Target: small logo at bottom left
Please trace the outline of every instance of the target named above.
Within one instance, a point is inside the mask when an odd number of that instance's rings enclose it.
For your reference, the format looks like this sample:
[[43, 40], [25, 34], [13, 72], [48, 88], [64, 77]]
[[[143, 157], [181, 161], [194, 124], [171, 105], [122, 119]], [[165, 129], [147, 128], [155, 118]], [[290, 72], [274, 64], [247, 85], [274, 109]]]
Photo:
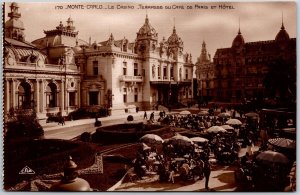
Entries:
[[34, 171], [30, 168], [27, 166], [26, 166], [18, 173], [21, 174], [35, 174], [35, 171]]

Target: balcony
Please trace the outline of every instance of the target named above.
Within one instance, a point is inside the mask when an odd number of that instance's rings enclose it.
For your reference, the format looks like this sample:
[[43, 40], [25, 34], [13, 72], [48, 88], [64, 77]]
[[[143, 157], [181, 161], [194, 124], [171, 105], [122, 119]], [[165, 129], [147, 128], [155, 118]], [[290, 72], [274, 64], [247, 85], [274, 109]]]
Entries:
[[120, 81], [123, 82], [143, 82], [143, 76], [133, 76], [125, 75], [121, 75], [119, 78]]

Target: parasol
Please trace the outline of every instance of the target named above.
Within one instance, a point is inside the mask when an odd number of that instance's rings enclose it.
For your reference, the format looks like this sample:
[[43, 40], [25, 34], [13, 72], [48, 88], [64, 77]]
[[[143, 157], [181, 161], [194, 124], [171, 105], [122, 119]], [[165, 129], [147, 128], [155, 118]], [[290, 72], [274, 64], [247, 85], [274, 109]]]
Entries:
[[179, 145], [183, 145], [188, 146], [193, 144], [193, 141], [189, 138], [185, 136], [183, 136], [179, 134], [177, 135], [176, 135], [172, 137], [168, 140], [168, 143], [170, 143]]
[[292, 149], [296, 149], [296, 142], [293, 140], [285, 138], [272, 138], [274, 139], [269, 139], [268, 142], [273, 145], [276, 146], [284, 148]]
[[148, 150], [150, 150], [152, 148], [150, 147], [144, 143], [142, 143], [141, 147], [143, 151]]
[[200, 143], [208, 142], [208, 139], [207, 139], [200, 137], [192, 137], [194, 138], [190, 138], [193, 142]]
[[189, 111], [185, 110], [183, 111], [182, 111], [178, 114], [183, 115], [190, 115], [192, 113]]
[[284, 163], [284, 164], [289, 162], [288, 158], [283, 154], [278, 152], [267, 150], [268, 151], [264, 151], [257, 155], [256, 159], [263, 161], [274, 163]]
[[227, 131], [223, 128], [219, 126], [213, 126], [209, 128], [208, 128], [207, 132], [212, 133], [226, 132]]
[[242, 125], [242, 122], [240, 120], [236, 119], [228, 119], [230, 120], [226, 121], [226, 124], [231, 125]]
[[145, 143], [152, 144], [160, 144], [164, 142], [164, 140], [159, 136], [155, 134], [147, 134], [143, 136], [140, 138], [140, 141]]
[[234, 130], [234, 128], [232, 126], [228, 125], [222, 125], [221, 127], [225, 129], [226, 130]]
[[218, 117], [225, 118], [227, 118], [231, 117], [230, 113], [225, 112], [221, 112], [223, 113], [218, 114]]
[[257, 113], [253, 112], [250, 112], [245, 114], [246, 117], [257, 118], [259, 115]]
[[209, 112], [204, 110], [202, 111], [201, 111], [197, 114], [201, 116], [205, 116], [209, 115]]

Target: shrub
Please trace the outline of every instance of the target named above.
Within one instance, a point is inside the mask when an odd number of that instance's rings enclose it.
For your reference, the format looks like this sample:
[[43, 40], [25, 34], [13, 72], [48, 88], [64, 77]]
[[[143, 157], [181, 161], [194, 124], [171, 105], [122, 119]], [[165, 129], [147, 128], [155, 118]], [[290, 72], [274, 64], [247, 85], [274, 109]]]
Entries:
[[[40, 140], [29, 140], [24, 140], [20, 141], [12, 140], [12, 142], [4, 144], [4, 163], [5, 167], [4, 172], [5, 176], [4, 181], [4, 189], [15, 185], [25, 179], [20, 176], [19, 172], [24, 166], [28, 166], [35, 171], [38, 175], [59, 173], [63, 171], [66, 161], [67, 157], [71, 155], [78, 166], [78, 170], [79, 169], [85, 168], [93, 164], [95, 159], [94, 157], [95, 151], [89, 144], [81, 142], [75, 142], [67, 140], [44, 139]], [[38, 176], [34, 174], [32, 175], [26, 175], [27, 180], [30, 181], [30, 179]]]
[[97, 120], [98, 121], [95, 121], [94, 125], [95, 127], [99, 127], [103, 125], [102, 124], [101, 121]]
[[80, 139], [81, 141], [86, 142], [90, 142], [92, 139], [91, 133], [87, 132], [85, 132], [81, 134]]
[[6, 123], [6, 128], [5, 139], [9, 139], [7, 140], [18, 138], [39, 138], [44, 135], [44, 131], [37, 118], [36, 115], [35, 111], [34, 111], [30, 109], [12, 109], [10, 117], [9, 115], [8, 120]]
[[76, 110], [70, 113], [69, 112], [68, 118], [73, 120], [77, 120], [81, 119], [90, 118], [90, 116], [89, 112], [85, 111], [87, 110], [83, 108], [80, 108]]
[[134, 119], [132, 115], [130, 115], [127, 117], [127, 121], [133, 121]]

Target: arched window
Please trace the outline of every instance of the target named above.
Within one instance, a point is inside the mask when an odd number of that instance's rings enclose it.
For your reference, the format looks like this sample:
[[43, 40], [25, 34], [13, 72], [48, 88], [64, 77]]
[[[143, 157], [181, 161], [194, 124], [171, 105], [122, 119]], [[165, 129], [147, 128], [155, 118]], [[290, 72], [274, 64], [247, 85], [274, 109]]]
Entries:
[[21, 108], [25, 109], [26, 108], [31, 108], [32, 104], [31, 90], [31, 86], [27, 83], [25, 82], [23, 82], [19, 85], [18, 90], [18, 107]]
[[51, 108], [52, 107], [56, 107], [57, 105], [57, 88], [55, 84], [53, 83], [49, 83], [46, 89], [46, 103], [47, 107]]

